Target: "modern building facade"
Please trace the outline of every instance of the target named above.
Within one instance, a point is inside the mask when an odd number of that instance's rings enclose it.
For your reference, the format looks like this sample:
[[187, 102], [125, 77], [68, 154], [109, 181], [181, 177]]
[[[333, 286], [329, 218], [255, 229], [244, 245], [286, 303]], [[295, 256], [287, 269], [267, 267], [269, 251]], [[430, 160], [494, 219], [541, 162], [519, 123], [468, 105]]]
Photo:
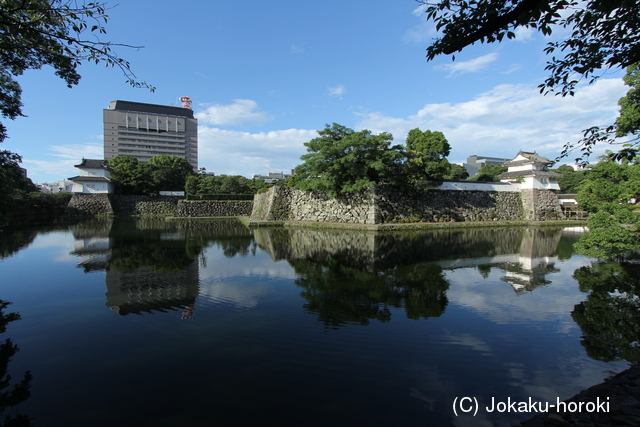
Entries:
[[197, 121], [190, 106], [190, 98], [183, 97], [183, 107], [159, 105], [119, 100], [111, 101], [108, 109], [103, 110], [104, 140], [104, 159], [108, 160], [120, 155], [127, 155], [135, 157], [140, 161], [145, 162], [155, 155], [170, 155], [185, 158], [197, 171], [198, 165], [198, 150]]
[[488, 157], [484, 156], [472, 155], [467, 158], [467, 162], [462, 164], [469, 174], [470, 178], [476, 175], [481, 167], [488, 164], [497, 165], [504, 164], [512, 159], [502, 158]]

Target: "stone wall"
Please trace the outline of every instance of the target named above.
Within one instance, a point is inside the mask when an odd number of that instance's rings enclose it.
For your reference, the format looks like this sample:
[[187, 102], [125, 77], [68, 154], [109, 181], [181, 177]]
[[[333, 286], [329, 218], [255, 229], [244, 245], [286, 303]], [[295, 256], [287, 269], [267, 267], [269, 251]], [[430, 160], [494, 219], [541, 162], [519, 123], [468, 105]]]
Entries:
[[334, 198], [321, 191], [312, 191], [306, 192], [291, 188], [275, 186], [270, 188], [268, 192], [255, 196], [252, 216], [259, 219], [277, 221], [286, 220], [354, 223], [366, 223], [371, 224], [375, 223], [374, 208], [374, 193], [372, 189], [351, 193]]
[[74, 194], [69, 203], [65, 214], [70, 215], [92, 216], [99, 215], [139, 215], [162, 216], [191, 217], [235, 216], [250, 215], [253, 201], [185, 201], [181, 196], [159, 196], [155, 197], [127, 195], [89, 194]]
[[193, 201], [181, 200], [177, 206], [176, 217], [208, 217], [231, 216], [246, 216], [251, 214], [252, 208], [254, 202], [250, 201]]
[[522, 203], [520, 193], [516, 192], [493, 191], [443, 190], [428, 188], [402, 191], [396, 188], [385, 186], [377, 186], [376, 191], [376, 203], [379, 223], [436, 222], [491, 221], [523, 219]]
[[156, 197], [129, 195], [109, 195], [115, 214], [138, 215], [175, 215], [177, 211], [178, 202], [183, 198], [178, 196], [160, 196]]
[[549, 190], [529, 189], [524, 189], [521, 191], [522, 197], [522, 202], [524, 214], [524, 219], [528, 220], [537, 221], [556, 219], [562, 219], [564, 218], [557, 195], [557, 194]]
[[95, 194], [74, 193], [67, 206], [65, 213], [65, 215], [80, 216], [110, 215], [114, 213], [108, 194], [105, 193]]
[[405, 190], [389, 186], [378, 186], [333, 198], [320, 191], [305, 192], [300, 190], [278, 186], [270, 188], [268, 192], [255, 196], [251, 217], [263, 220], [278, 221], [287, 220], [373, 224], [388, 223], [486, 221], [559, 219], [562, 215], [556, 194], [549, 190], [496, 191], [448, 190], [425, 187]]

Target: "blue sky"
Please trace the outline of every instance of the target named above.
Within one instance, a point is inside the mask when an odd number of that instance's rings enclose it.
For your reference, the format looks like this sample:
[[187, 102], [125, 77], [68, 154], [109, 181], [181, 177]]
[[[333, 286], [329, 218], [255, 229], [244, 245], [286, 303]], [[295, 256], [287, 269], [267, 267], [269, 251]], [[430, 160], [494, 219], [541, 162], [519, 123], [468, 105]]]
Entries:
[[414, 0], [326, 0], [319, 2], [280, 0], [151, 1], [137, 0], [119, 4], [110, 10], [105, 40], [145, 47], [139, 50], [119, 48], [115, 51], [130, 62], [137, 77], [157, 87], [154, 93], [129, 87], [119, 70], [89, 63], [80, 66], [81, 84], [70, 89], [48, 67], [29, 71], [19, 78], [26, 117], [6, 122], [10, 136], [1, 147], [23, 155], [23, 165], [34, 182], [52, 182], [78, 174], [74, 166], [83, 158], [102, 158], [102, 110], [115, 99], [179, 106], [179, 96], [190, 96], [199, 122], [199, 165], [210, 172], [249, 176], [291, 170], [306, 151], [303, 143], [317, 136], [316, 131], [333, 122], [358, 130], [393, 133], [395, 143], [403, 143], [409, 129], [443, 131], [452, 147], [450, 162], [461, 163], [471, 154], [511, 158], [520, 150], [534, 151], [553, 160], [565, 143], [579, 139], [582, 130], [594, 125], [611, 124], [618, 112], [617, 100], [626, 93], [621, 71], [605, 73], [597, 83], [580, 87], [575, 97], [540, 96], [537, 86], [546, 79], [544, 44], [563, 35], [559, 30], [548, 39], [529, 31], [519, 31], [517, 39], [498, 44], [472, 46], [456, 56], [456, 62], [445, 56], [426, 63], [425, 49], [437, 33]]

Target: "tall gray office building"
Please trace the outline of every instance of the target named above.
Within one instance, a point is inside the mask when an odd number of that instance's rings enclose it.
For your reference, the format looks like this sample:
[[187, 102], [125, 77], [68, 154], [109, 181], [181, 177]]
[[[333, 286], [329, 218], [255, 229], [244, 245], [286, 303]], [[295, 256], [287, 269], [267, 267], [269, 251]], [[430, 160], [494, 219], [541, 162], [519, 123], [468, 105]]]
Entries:
[[104, 159], [108, 160], [120, 155], [127, 155], [135, 157], [140, 161], [145, 162], [155, 155], [171, 155], [185, 158], [197, 171], [198, 165], [198, 154], [197, 121], [191, 108], [191, 99], [187, 97], [182, 97], [182, 107], [151, 104], [119, 100], [111, 101], [108, 109], [103, 110], [104, 138]]

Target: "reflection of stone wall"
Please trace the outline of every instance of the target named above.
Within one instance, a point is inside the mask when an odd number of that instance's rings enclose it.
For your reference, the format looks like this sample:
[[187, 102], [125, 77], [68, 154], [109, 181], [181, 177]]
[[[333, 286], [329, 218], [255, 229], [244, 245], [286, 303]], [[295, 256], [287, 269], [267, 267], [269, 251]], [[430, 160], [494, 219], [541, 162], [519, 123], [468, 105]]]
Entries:
[[255, 241], [275, 260], [281, 260], [312, 259], [316, 261], [325, 261], [331, 258], [339, 259], [349, 266], [358, 266], [365, 269], [372, 266], [374, 261], [375, 240], [377, 235], [373, 233], [346, 233], [330, 230], [315, 231], [303, 229], [258, 228], [253, 230]]
[[[474, 258], [482, 263], [498, 263], [511, 262], [520, 264], [529, 269], [528, 262], [533, 259], [547, 258], [555, 255], [562, 233], [561, 229], [495, 228], [478, 228], [438, 230], [430, 230], [411, 232], [377, 233], [360, 231], [356, 232], [283, 228], [254, 228], [253, 232], [254, 240], [262, 248], [275, 260], [288, 260], [307, 259], [321, 262], [331, 259], [338, 260], [343, 265], [369, 271], [373, 269], [392, 269], [396, 266], [445, 261], [445, 265], [474, 266]], [[471, 261], [465, 263], [459, 260]]]

